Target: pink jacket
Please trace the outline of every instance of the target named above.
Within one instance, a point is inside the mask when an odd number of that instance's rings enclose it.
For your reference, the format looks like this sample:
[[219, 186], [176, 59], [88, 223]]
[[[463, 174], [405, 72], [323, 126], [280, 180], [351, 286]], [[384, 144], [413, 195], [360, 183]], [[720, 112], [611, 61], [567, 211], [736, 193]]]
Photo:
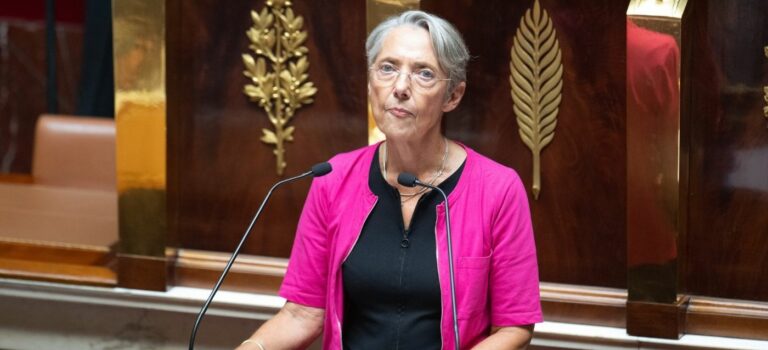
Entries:
[[[469, 349], [488, 336], [491, 325], [500, 326], [523, 325], [542, 322], [536, 253], [526, 192], [518, 176], [513, 170], [484, 157], [464, 145], [467, 155], [464, 169], [456, 186], [449, 195], [461, 349]], [[368, 188], [368, 173], [377, 146], [373, 145], [336, 156], [330, 160], [334, 171], [313, 181], [300, 218], [288, 267], [279, 295], [298, 304], [325, 309], [323, 349], [341, 349], [344, 309], [341, 266], [356, 242], [364, 223], [378, 199]], [[442, 204], [437, 207], [436, 233], [438, 273], [442, 297], [442, 312], [441, 329], [443, 349], [455, 349], [453, 330], [444, 215], [446, 207]]]

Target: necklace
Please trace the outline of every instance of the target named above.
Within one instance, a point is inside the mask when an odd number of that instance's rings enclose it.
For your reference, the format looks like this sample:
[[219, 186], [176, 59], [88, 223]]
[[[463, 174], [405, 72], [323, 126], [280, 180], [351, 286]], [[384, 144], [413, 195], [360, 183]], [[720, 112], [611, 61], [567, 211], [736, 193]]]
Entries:
[[[430, 185], [434, 185], [436, 181], [440, 178], [444, 172], [447, 158], [448, 154], [448, 143], [445, 137], [443, 139], [445, 144], [443, 158], [442, 156], [441, 166], [439, 170], [433, 178], [427, 183]], [[428, 188], [421, 186], [421, 189], [413, 193], [400, 193], [401, 199], [401, 205], [410, 200], [422, 194], [428, 190]], [[387, 176], [387, 149], [385, 144], [382, 154], [383, 168], [383, 175], [386, 180]]]

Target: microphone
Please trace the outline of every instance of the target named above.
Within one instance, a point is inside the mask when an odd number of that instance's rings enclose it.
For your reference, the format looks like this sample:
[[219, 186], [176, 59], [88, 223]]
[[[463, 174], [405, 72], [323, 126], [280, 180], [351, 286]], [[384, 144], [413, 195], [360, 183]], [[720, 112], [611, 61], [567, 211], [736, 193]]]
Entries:
[[[310, 171], [314, 177], [320, 177], [325, 175], [331, 172], [332, 168], [331, 164], [327, 162], [322, 162], [324, 163], [319, 163], [313, 166], [312, 166]], [[299, 175], [302, 177], [305, 175]]]
[[311, 175], [315, 177], [323, 176], [331, 172], [332, 168], [331, 164], [327, 162], [323, 162], [312, 166], [311, 170], [296, 176], [277, 182], [268, 192], [251, 221], [218, 280], [212, 290], [211, 293], [199, 312], [190, 336], [189, 350], [193, 350], [197, 331], [203, 317], [214, 297], [220, 287], [248, 237], [256, 221], [260, 215], [266, 203], [271, 196], [274, 190], [282, 185]]
[[451, 300], [452, 308], [453, 322], [455, 338], [455, 348], [459, 350], [460, 345], [459, 338], [459, 333], [457, 315], [454, 269], [453, 262], [451, 233], [450, 222], [449, 205], [447, 196], [443, 190], [438, 187], [423, 183], [414, 175], [406, 172], [404, 172], [399, 174], [397, 180], [399, 184], [408, 187], [420, 186], [429, 188], [437, 191], [443, 196], [446, 210], [445, 211], [446, 230], [450, 279]]

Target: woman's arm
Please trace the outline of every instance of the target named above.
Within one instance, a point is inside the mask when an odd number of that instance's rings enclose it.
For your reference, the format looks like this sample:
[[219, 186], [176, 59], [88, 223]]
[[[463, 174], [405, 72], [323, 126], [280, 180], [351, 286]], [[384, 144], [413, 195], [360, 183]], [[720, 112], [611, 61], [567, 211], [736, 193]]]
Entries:
[[534, 325], [532, 325], [505, 327], [492, 327], [490, 336], [473, 348], [473, 350], [487, 350], [526, 349], [531, 340], [533, 333]]
[[493, 246], [489, 284], [490, 294], [489, 301], [491, 312], [490, 325], [520, 325], [518, 326], [492, 327], [490, 336], [478, 345], [477, 349], [525, 349], [533, 336], [534, 324], [542, 321], [536, 249], [526, 191], [517, 175], [513, 173], [513, 181], [504, 195], [492, 228]]
[[263, 350], [256, 344], [261, 344], [264, 350], [276, 350], [303, 349], [309, 346], [322, 332], [324, 321], [325, 310], [321, 308], [316, 308], [302, 305], [290, 302], [286, 302], [283, 308], [271, 319], [265, 323], [250, 337], [248, 341], [240, 345], [236, 350]]

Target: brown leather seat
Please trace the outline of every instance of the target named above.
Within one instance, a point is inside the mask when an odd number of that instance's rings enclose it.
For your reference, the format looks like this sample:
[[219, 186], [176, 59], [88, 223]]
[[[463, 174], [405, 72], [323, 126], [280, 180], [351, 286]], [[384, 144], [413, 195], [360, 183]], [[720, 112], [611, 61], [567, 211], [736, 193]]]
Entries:
[[111, 191], [116, 191], [116, 175], [115, 124], [113, 119], [73, 116], [43, 115], [38, 119], [36, 128], [32, 172], [35, 184]]

